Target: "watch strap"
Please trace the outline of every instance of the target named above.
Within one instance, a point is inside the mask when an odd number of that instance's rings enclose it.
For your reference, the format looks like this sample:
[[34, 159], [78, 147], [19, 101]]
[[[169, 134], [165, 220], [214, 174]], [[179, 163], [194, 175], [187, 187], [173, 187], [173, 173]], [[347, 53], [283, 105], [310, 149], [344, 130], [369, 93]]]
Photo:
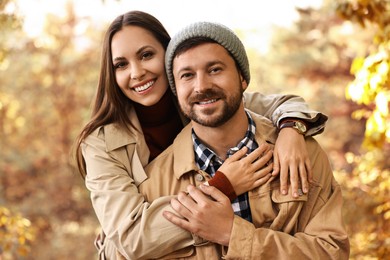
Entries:
[[[295, 119], [285, 119], [280, 123], [279, 130], [280, 131], [281, 129], [289, 127], [294, 129], [300, 134], [305, 134], [307, 131], [308, 127], [306, 123], [304, 121]], [[298, 121], [301, 125], [302, 123], [305, 127], [305, 131], [301, 131], [297, 126]]]

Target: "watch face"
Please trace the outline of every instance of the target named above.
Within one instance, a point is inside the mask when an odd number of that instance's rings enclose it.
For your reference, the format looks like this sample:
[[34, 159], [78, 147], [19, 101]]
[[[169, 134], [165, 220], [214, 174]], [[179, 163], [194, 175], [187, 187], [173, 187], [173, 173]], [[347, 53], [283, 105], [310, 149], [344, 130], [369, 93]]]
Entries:
[[299, 132], [304, 133], [306, 132], [306, 126], [302, 123], [298, 121], [297, 123], [296, 121], [296, 128], [297, 128]]

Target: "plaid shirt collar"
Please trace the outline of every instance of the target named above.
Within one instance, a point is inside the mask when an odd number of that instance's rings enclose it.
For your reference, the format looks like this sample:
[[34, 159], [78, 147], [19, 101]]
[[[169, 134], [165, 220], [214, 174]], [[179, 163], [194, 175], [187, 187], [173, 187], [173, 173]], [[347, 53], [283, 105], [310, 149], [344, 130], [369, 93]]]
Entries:
[[[201, 142], [198, 138], [192, 129], [192, 137], [194, 146], [196, 165], [202, 170], [207, 172], [210, 165], [214, 165], [214, 161], [218, 164], [222, 164], [223, 162], [215, 153], [215, 152], [210, 149], [203, 144]], [[255, 141], [255, 133], [256, 127], [254, 121], [250, 115], [246, 110], [246, 114], [248, 119], [248, 128], [244, 137], [238, 144], [236, 147], [230, 148], [227, 152], [227, 157], [229, 157], [239, 150], [245, 146], [248, 147], [248, 153], [249, 153], [256, 149], [258, 145]], [[212, 176], [214, 174], [209, 172]]]

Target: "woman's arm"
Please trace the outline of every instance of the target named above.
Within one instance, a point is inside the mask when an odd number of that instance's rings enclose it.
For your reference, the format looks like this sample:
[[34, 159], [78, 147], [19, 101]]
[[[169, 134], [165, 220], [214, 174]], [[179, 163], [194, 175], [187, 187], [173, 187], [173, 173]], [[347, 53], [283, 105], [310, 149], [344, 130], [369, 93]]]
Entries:
[[295, 95], [282, 95], [280, 94], [266, 95], [256, 92], [244, 92], [245, 103], [245, 107], [256, 113], [264, 116], [270, 119], [278, 129], [281, 125], [288, 120], [298, 120], [304, 123], [308, 129], [303, 135], [291, 127], [287, 127], [280, 130], [274, 149], [274, 165], [273, 174], [274, 176], [280, 173], [281, 186], [280, 189], [283, 194], [287, 194], [288, 188], [288, 178], [290, 180], [293, 196], [298, 197], [302, 192], [307, 194], [309, 187], [309, 183], [312, 177], [312, 169], [305, 144], [304, 139], [305, 136], [312, 136], [323, 132], [328, 117], [322, 113], [309, 109], [307, 104], [303, 98]]
[[302, 97], [294, 95], [286, 95], [278, 94], [264, 95], [258, 92], [248, 92], [244, 92], [244, 103], [245, 107], [256, 113], [264, 116], [271, 120], [278, 129], [283, 121], [283, 120], [294, 119], [299, 119], [307, 123], [308, 129], [304, 136], [313, 136], [322, 133], [325, 127], [325, 124], [328, 119], [328, 117], [322, 113], [309, 108], [307, 103]]
[[[102, 130], [87, 137], [82, 146], [83, 157], [85, 161], [87, 172], [85, 180], [86, 186], [90, 192], [93, 207], [105, 235], [105, 241], [100, 240], [100, 244], [106, 248], [107, 257], [115, 257], [116, 251], [107, 249], [114, 247], [127, 259], [141, 259], [158, 258], [178, 250], [184, 250], [188, 246], [204, 242], [204, 240], [174, 225], [161, 216], [163, 211], [172, 211], [170, 204], [171, 196], [159, 197], [148, 203], [140, 192], [138, 184], [147, 178], [139, 156], [135, 148], [136, 144], [131, 142], [121, 143], [118, 132], [115, 132], [116, 148], [108, 148], [106, 140], [109, 129], [105, 128], [105, 134]], [[238, 194], [251, 189], [253, 185], [258, 186], [258, 178], [262, 183], [269, 179], [273, 164], [264, 168], [271, 156], [269, 145], [265, 144], [256, 151], [245, 157], [246, 151], [242, 150], [238, 151], [231, 160], [227, 160], [222, 168], [227, 172], [236, 171], [241, 173], [239, 181], [231, 180], [236, 185], [234, 191]], [[243, 176], [248, 176], [247, 181], [242, 184]], [[267, 179], [262, 175], [268, 175]]]
[[107, 152], [105, 140], [100, 136], [94, 136], [90, 135], [85, 141], [83, 145], [83, 154], [87, 168], [87, 175], [85, 180], [86, 186], [90, 192], [93, 207], [107, 239], [114, 244], [118, 251], [127, 259], [137, 259], [156, 258], [161, 257], [166, 254], [186, 247], [195, 243], [191, 234], [176, 226], [161, 217], [161, 212], [165, 210], [171, 210], [169, 202], [171, 197], [162, 197], [150, 203], [146, 202], [143, 195], [139, 193], [138, 188], [132, 175], [121, 154], [125, 157], [131, 157], [125, 147], [121, 147], [112, 151]]

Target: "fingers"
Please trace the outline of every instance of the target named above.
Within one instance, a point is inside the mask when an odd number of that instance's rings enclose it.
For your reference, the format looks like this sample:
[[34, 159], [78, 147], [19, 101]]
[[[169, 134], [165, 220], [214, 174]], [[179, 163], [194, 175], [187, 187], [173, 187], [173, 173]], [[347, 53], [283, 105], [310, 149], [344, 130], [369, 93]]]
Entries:
[[[230, 201], [226, 195], [224, 194], [218, 189], [212, 186], [204, 185], [202, 183], [199, 187], [201, 191], [192, 186], [191, 189], [194, 189], [203, 196], [202, 199], [206, 198], [208, 198], [203, 195], [206, 194], [216, 201], [218, 202], [222, 202], [226, 203], [226, 202], [230, 204]], [[190, 195], [192, 196], [192, 194], [190, 191]]]
[[272, 176], [271, 173], [273, 166], [272, 162], [271, 164], [270, 164], [264, 168], [256, 172], [254, 175], [256, 178], [256, 179], [253, 183], [252, 189], [253, 188], [257, 187], [267, 182], [271, 177]]
[[256, 170], [265, 167], [263, 166], [267, 166], [267, 163], [271, 160], [273, 155], [273, 151], [272, 150], [268, 150], [264, 155], [254, 162], [253, 162], [251, 166]]
[[249, 170], [252, 172], [258, 171], [260, 169], [264, 168], [268, 163], [272, 162], [273, 150], [271, 150], [269, 145], [265, 143], [261, 145], [245, 158], [241, 160], [246, 163]]
[[301, 184], [303, 192], [303, 193], [307, 193], [309, 188], [308, 179], [308, 175], [305, 164], [303, 163], [302, 162], [299, 166], [299, 175], [301, 180]]
[[280, 169], [279, 158], [277, 151], [274, 151], [273, 154], [273, 169], [272, 176], [276, 176], [280, 173]]
[[293, 197], [297, 198], [298, 197], [299, 197], [298, 193], [299, 185], [299, 177], [298, 179], [299, 174], [297, 166], [296, 167], [295, 163], [292, 163], [290, 166], [289, 171], [290, 169], [289, 175], [290, 173], [290, 180], [292, 192]]
[[245, 158], [242, 160], [245, 160], [251, 163], [255, 161], [260, 157], [262, 157], [262, 156], [266, 151], [270, 150], [270, 146], [266, 143], [262, 143], [259, 147], [252, 152]]
[[283, 195], [286, 195], [288, 190], [288, 180], [289, 170], [288, 165], [286, 162], [282, 162], [280, 165], [280, 190]]
[[248, 150], [249, 149], [245, 146], [239, 150], [231, 156], [225, 160], [228, 162], [229, 161], [237, 161], [243, 158], [243, 156], [244, 158], [246, 154]]
[[189, 225], [189, 222], [187, 220], [180, 217], [173, 213], [168, 211], [165, 211], [162, 213], [165, 218], [172, 223], [176, 225], [185, 229], [188, 229]]
[[305, 160], [305, 165], [308, 175], [308, 181], [311, 182], [313, 181], [313, 173], [311, 164], [310, 159], [306, 159], [308, 160]]
[[189, 216], [191, 213], [191, 209], [193, 209], [196, 203], [189, 195], [188, 197], [188, 193], [182, 191], [181, 193], [180, 191], [177, 197], [178, 198], [173, 198], [171, 201], [171, 205], [174, 210], [179, 214], [184, 217]]

